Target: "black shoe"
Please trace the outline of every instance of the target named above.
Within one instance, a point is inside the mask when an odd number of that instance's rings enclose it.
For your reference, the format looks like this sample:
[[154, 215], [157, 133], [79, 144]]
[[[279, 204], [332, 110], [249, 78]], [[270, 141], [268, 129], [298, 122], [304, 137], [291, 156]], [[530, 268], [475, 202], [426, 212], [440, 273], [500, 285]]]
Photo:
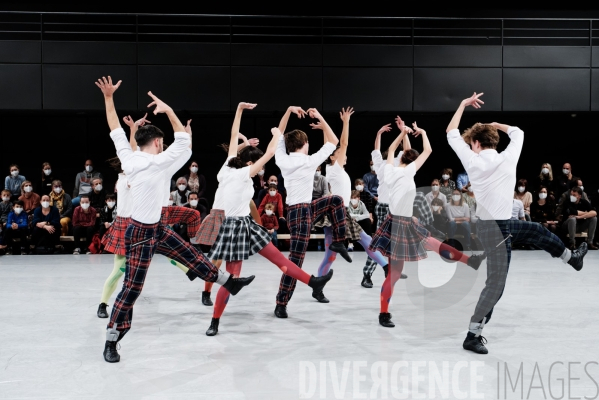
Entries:
[[400, 279], [407, 279], [408, 277], [406, 274], [402, 273], [400, 277]]
[[288, 318], [287, 310], [285, 305], [277, 305], [274, 312], [275, 316], [279, 318]]
[[191, 269], [186, 272], [186, 275], [190, 281], [192, 281], [197, 278], [197, 276]]
[[329, 303], [329, 301], [325, 296], [322, 291], [318, 292], [319, 293], [314, 292], [312, 293], [312, 297], [316, 299], [318, 302], [323, 303]]
[[105, 348], [103, 353], [105, 361], [111, 363], [115, 363], [120, 361], [120, 356], [117, 351], [117, 341], [109, 341], [107, 340], [105, 344]]
[[587, 253], [588, 249], [588, 246], [586, 242], [582, 242], [582, 243], [578, 248], [578, 249], [572, 251], [570, 260], [568, 262], [575, 270], [579, 271], [582, 269], [583, 265], [583, 259]]
[[330, 250], [339, 254], [348, 262], [351, 263], [352, 261], [351, 257], [349, 255], [348, 251], [342, 242], [335, 242], [330, 244], [329, 249]]
[[253, 275], [249, 277], [245, 278], [234, 278], [232, 274], [223, 286], [223, 287], [229, 291], [231, 295], [236, 295], [243, 287], [248, 285], [254, 280], [255, 276]]
[[380, 313], [379, 316], [379, 324], [385, 327], [391, 328], [395, 327], [395, 325], [391, 320], [391, 314], [389, 313]]
[[[321, 277], [316, 277], [312, 275], [309, 282], [308, 286], [310, 286], [313, 290], [312, 297], [318, 300], [318, 296], [322, 293], [324, 287], [332, 277], [333, 273], [332, 268], [327, 274]], [[324, 297], [324, 295], [321, 296]]]
[[100, 318], [108, 318], [109, 316], [107, 312], [107, 304], [105, 303], [100, 303], [100, 304], [97, 311], [97, 316]]
[[207, 337], [208, 336], [214, 336], [218, 333], [219, 319], [220, 318], [212, 318], [211, 324], [206, 332]]
[[469, 350], [479, 354], [488, 354], [488, 351], [485, 345], [488, 341], [482, 336], [478, 336], [469, 337], [467, 336], [463, 344], [463, 348], [466, 350]]
[[386, 279], [387, 278], [388, 272], [388, 265], [382, 267], [384, 271], [384, 275]]
[[212, 306], [213, 304], [212, 300], [211, 299], [211, 292], [203, 291], [202, 294], [202, 304], [206, 306]]
[[371, 280], [371, 276], [369, 274], [365, 273], [364, 274], [364, 275], [361, 285], [366, 288], [372, 288], [373, 286], [373, 284]]
[[483, 260], [486, 259], [486, 253], [484, 253], [480, 255], [471, 255], [468, 260], [467, 265], [474, 269], [474, 270], [478, 270], [479, 267]]

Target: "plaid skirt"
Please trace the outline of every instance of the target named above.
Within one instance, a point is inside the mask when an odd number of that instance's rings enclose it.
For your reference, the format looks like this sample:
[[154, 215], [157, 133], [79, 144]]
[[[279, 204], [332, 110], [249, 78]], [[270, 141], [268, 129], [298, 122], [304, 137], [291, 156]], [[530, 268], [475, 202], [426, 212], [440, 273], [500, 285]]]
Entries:
[[123, 217], [117, 216], [111, 226], [104, 235], [101, 242], [104, 246], [104, 251], [110, 253], [117, 255], [125, 256], [126, 255], [124, 238], [127, 228], [131, 221], [131, 217]]
[[224, 210], [216, 209], [211, 209], [209, 215], [203, 220], [201, 225], [196, 236], [196, 242], [205, 245], [212, 246], [215, 242], [219, 233], [222, 224], [225, 218]]
[[405, 217], [389, 214], [373, 236], [369, 247], [373, 252], [378, 251], [386, 257], [394, 260], [411, 261], [416, 261], [426, 258], [427, 254], [423, 244], [429, 236], [430, 238], [430, 232], [421, 225], [413, 221], [411, 217]]
[[[349, 210], [346, 207], [346, 239], [353, 241], [357, 241], [360, 240], [360, 234], [363, 229], [361, 227], [357, 222], [357, 221], [351, 218]], [[328, 217], [326, 214], [323, 218], [313, 225], [316, 227], [322, 228], [323, 227], [331, 227], [332, 225]]]
[[239, 261], [242, 260], [247, 260], [249, 256], [257, 253], [270, 243], [272, 238], [267, 229], [257, 224], [250, 215], [243, 217], [227, 217], [222, 224], [217, 237], [208, 255], [209, 260]]

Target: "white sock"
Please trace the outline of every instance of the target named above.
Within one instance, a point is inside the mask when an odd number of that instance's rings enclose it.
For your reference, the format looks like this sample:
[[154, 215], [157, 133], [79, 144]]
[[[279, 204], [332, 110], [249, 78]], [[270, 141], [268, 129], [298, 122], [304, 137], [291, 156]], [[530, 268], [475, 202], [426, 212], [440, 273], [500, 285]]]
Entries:
[[216, 281], [215, 282], [222, 286], [223, 285], [226, 283], [230, 276], [230, 275], [228, 272], [224, 271], [221, 269], [219, 269], [218, 272], [218, 276]]
[[483, 329], [485, 324], [486, 317], [484, 317], [482, 322], [472, 322], [470, 323], [469, 332], [470, 332], [476, 335], [477, 337], [481, 335]]
[[571, 256], [571, 250], [567, 248], [566, 247], [563, 253], [560, 257], [564, 263], [566, 263], [570, 260]]
[[109, 341], [117, 341], [120, 333], [116, 328], [116, 324], [111, 328], [107, 329], [106, 336], [106, 340]]

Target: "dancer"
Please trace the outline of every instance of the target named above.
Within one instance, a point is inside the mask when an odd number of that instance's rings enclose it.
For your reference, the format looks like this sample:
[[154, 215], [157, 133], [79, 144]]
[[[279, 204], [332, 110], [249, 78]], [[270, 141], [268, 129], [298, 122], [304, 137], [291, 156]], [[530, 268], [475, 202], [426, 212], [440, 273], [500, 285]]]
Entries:
[[[481, 354], [487, 354], [486, 340], [481, 334], [484, 326], [490, 320], [494, 307], [501, 297], [505, 286], [511, 257], [511, 247], [514, 242], [538, 246], [556, 258], [560, 258], [579, 272], [583, 266], [583, 259], [587, 251], [587, 243], [582, 243], [577, 249], [572, 251], [566, 248], [560, 239], [540, 224], [521, 220], [511, 220], [513, 191], [516, 181], [516, 168], [523, 144], [524, 134], [519, 128], [498, 123], [485, 124], [477, 123], [460, 135], [459, 124], [465, 108], [471, 106], [478, 109], [484, 103], [480, 98], [484, 93], [476, 94], [462, 101], [447, 128], [448, 142], [458, 156], [468, 175], [477, 200], [478, 235], [487, 255], [487, 279], [471, 320], [467, 335], [462, 348]], [[502, 153], [495, 151], [500, 139], [498, 131], [506, 132], [510, 139], [510, 143]]]
[[[239, 103], [231, 133], [228, 157], [217, 177], [223, 194], [225, 218], [209, 255], [209, 259], [221, 259], [226, 261], [226, 268], [229, 273], [236, 276], [240, 274], [243, 260], [247, 260], [249, 256], [258, 253], [277, 266], [286, 275], [299, 280], [313, 289], [313, 293], [319, 293], [332, 276], [332, 269], [326, 276], [320, 277], [310, 276], [296, 265], [284, 257], [280, 252], [271, 242], [271, 237], [266, 228], [259, 225], [252, 219], [248, 205], [254, 193], [253, 183], [252, 179], [274, 155], [281, 133], [278, 128], [272, 128], [273, 137], [265, 153], [254, 147], [247, 147], [238, 154], [237, 148], [239, 127], [242, 113], [244, 109], [253, 109], [257, 104]], [[213, 316], [210, 326], [206, 332], [206, 336], [213, 336], [218, 333], [219, 321], [229, 299], [229, 291], [224, 286], [219, 289], [216, 297]]]
[[[276, 164], [280, 168], [287, 193], [286, 202], [288, 206], [287, 222], [290, 233], [290, 249], [289, 260], [301, 268], [308, 245], [312, 224], [327, 215], [332, 224], [333, 240], [328, 249], [341, 254], [346, 261], [352, 262], [343, 243], [345, 239], [345, 225], [346, 219], [343, 199], [334, 195], [312, 200], [314, 174], [318, 166], [324, 162], [335, 149], [339, 140], [324, 119], [316, 109], [312, 108], [308, 110], [309, 117], [319, 120], [326, 138], [326, 142], [318, 152], [308, 157], [309, 144], [307, 134], [300, 130], [293, 130], [280, 137], [275, 156]], [[294, 292], [296, 280], [288, 275], [282, 275], [279, 291], [276, 298], [275, 317], [288, 318], [286, 307]], [[299, 107], [289, 107], [279, 123], [279, 131], [284, 132], [291, 113], [295, 114], [302, 119], [307, 113]]]
[[[344, 168], [347, 161], [347, 152], [349, 136], [349, 126], [350, 118], [354, 111], [352, 107], [348, 107], [346, 111], [344, 107], [340, 113], [340, 117], [343, 122], [343, 127], [340, 139], [340, 145], [327, 160], [326, 171], [326, 175], [331, 188], [331, 194], [342, 197], [346, 211], [346, 238], [351, 241], [356, 241], [360, 243], [367, 253], [370, 258], [375, 260], [384, 267], [388, 264], [380, 252], [374, 252], [369, 249], [371, 238], [350, 215], [349, 207], [351, 196], [351, 180]], [[336, 258], [336, 254], [329, 249], [332, 239], [332, 230], [330, 226], [324, 226], [325, 238], [325, 253], [324, 258], [318, 270], [318, 276], [322, 276], [327, 274], [332, 264]], [[317, 294], [316, 299], [322, 303], [328, 303], [329, 301], [322, 292]], [[323, 129], [321, 122], [312, 124], [311, 125], [313, 129]]]
[[235, 278], [213, 266], [205, 256], [188, 243], [184, 242], [179, 236], [162, 225], [161, 218], [162, 205], [166, 194], [165, 180], [171, 169], [179, 169], [189, 158], [191, 154], [189, 135], [170, 107], [150, 92], [147, 93], [153, 100], [148, 107], [155, 106], [154, 114], [165, 113], [168, 117], [175, 132], [175, 141], [166, 151], [162, 152], [164, 133], [154, 126], [146, 125], [137, 130], [135, 137], [141, 151], [133, 151], [121, 126], [115, 109], [113, 95], [122, 82], [113, 85], [111, 77], [103, 78], [95, 82], [104, 95], [108, 124], [111, 130], [110, 135], [115, 144], [116, 150], [131, 189], [131, 193], [134, 206], [129, 225], [125, 233], [126, 265], [125, 281], [122, 289], [116, 299], [107, 328], [107, 336], [104, 351], [104, 359], [108, 362], [117, 362], [121, 360], [116, 347], [117, 343], [130, 330], [134, 304], [141, 292], [147, 271], [153, 255], [157, 252], [182, 263], [204, 280], [215, 281], [224, 286], [234, 295], [253, 280], [254, 276], [247, 278]]
[[422, 136], [424, 148], [423, 153], [418, 153], [414, 148], [403, 152], [398, 168], [394, 166], [394, 153], [408, 132], [407, 126], [390, 146], [385, 167], [385, 181], [389, 188], [390, 200], [389, 206], [390, 213], [375, 234], [370, 245], [370, 250], [379, 251], [385, 256], [389, 258], [389, 271], [382, 287], [380, 299], [381, 311], [379, 317], [379, 322], [382, 326], [391, 328], [395, 326], [388, 311], [389, 305], [395, 284], [400, 277], [405, 261], [417, 261], [427, 257], [426, 250], [431, 250], [447, 258], [461, 262], [468, 265], [474, 269], [478, 268], [484, 256], [473, 256], [469, 257], [434, 238], [413, 216], [413, 207], [416, 190], [414, 179], [416, 173], [430, 155], [432, 151], [426, 132], [414, 123], [414, 136]]

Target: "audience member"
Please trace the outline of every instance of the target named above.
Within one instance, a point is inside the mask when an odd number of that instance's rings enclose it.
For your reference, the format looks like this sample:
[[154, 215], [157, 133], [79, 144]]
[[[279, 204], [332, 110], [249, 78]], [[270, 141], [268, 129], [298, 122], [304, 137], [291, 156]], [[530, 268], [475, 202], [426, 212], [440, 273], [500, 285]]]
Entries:
[[432, 206], [432, 201], [437, 198], [443, 201], [444, 204], [448, 203], [448, 200], [445, 194], [441, 193], [440, 188], [440, 182], [438, 179], [434, 179], [431, 183], [431, 192], [427, 193], [425, 197], [430, 206], [431, 204]]
[[533, 194], [538, 194], [541, 186], [545, 187], [547, 191], [548, 198], [554, 202], [556, 201], [556, 197], [561, 193], [556, 193], [556, 183], [554, 180], [554, 178], [551, 164], [547, 163], [542, 163], [541, 170], [539, 175], [536, 179], [536, 183], [533, 189]]
[[514, 198], [520, 200], [523, 204], [525, 215], [526, 220], [530, 221], [530, 206], [533, 200], [532, 194], [528, 189], [528, 183], [526, 179], [519, 179], [516, 185], [516, 189], [514, 192]]
[[452, 174], [452, 169], [448, 168], [444, 168], [441, 172], [440, 188], [440, 192], [445, 195], [449, 202], [452, 195], [452, 193], [456, 188], [455, 181], [451, 180]]
[[267, 203], [264, 208], [264, 214], [261, 214], [261, 218], [262, 226], [267, 229], [272, 238], [273, 246], [278, 247], [277, 231], [279, 230], [278, 217], [274, 213], [275, 209], [275, 205], [271, 203]]
[[8, 219], [8, 215], [12, 212], [13, 207], [13, 203], [11, 201], [11, 192], [8, 190], [2, 190], [1, 192], [0, 213], [0, 254], [4, 254], [6, 250], [6, 246], [4, 238], [6, 232]]
[[188, 198], [190, 191], [187, 187], [187, 181], [185, 177], [181, 177], [176, 180], [177, 190], [171, 192], [171, 196], [174, 202], [174, 205], [183, 207], [188, 206], [189, 202]]
[[[91, 254], [88, 248], [96, 231], [96, 219], [97, 211], [90, 204], [89, 194], [82, 194], [80, 197], [80, 205], [74, 209], [73, 220], [73, 232], [75, 248], [73, 254], [77, 255], [82, 253]], [[81, 238], [84, 235], [86, 239], [85, 246], [81, 246]]]
[[[13, 210], [9, 213], [6, 228], [5, 237], [5, 243], [8, 247], [7, 250], [10, 251], [12, 250], [12, 254], [18, 254], [19, 245], [21, 255], [25, 255], [28, 254], [27, 247], [27, 237], [29, 233], [29, 222], [27, 214], [24, 211], [24, 203], [20, 200], [16, 200], [13, 205]], [[19, 238], [19, 244], [17, 245], [13, 239]]]
[[184, 176], [187, 182], [187, 187], [190, 192], [196, 192], [199, 198], [206, 198], [206, 179], [202, 174], [198, 174], [199, 164], [195, 161], [191, 161], [189, 169], [189, 174]]
[[[579, 187], [582, 191], [584, 187], [580, 178], [574, 177], [569, 183], [569, 189], [561, 194], [556, 210], [556, 214], [559, 220], [561, 220], [563, 212], [563, 208], [565, 203], [569, 198], [571, 189]], [[586, 193], [583, 190], [582, 195], [582, 199], [591, 203]]]
[[362, 228], [369, 235], [372, 231], [372, 227], [373, 219], [372, 215], [368, 210], [366, 206], [362, 200], [361, 202], [361, 193], [357, 190], [353, 190], [351, 193], [350, 203], [348, 207], [349, 213], [351, 218], [355, 220]]
[[33, 187], [31, 181], [25, 180], [22, 185], [22, 194], [19, 198], [19, 200], [23, 201], [24, 206], [24, 210], [26, 214], [32, 218], [34, 210], [40, 205], [40, 196], [33, 192]]
[[328, 182], [326, 177], [321, 174], [321, 166], [318, 166], [314, 176], [314, 180], [312, 198], [313, 200], [321, 198], [330, 195], [329, 187]]
[[277, 185], [274, 183], [270, 183], [268, 189], [268, 193], [263, 199], [258, 208], [258, 214], [262, 215], [264, 211], [267, 204], [273, 204], [275, 216], [278, 218], [284, 218], [283, 209], [283, 203], [281, 195], [278, 192]]
[[189, 204], [187, 207], [196, 210], [200, 213], [200, 217], [202, 221], [208, 215], [209, 211], [207, 202], [204, 198], [200, 198], [197, 192], [191, 191], [188, 196]]
[[374, 165], [372, 160], [370, 160], [370, 172], [366, 173], [363, 177], [364, 186], [364, 190], [370, 196], [375, 206], [378, 201], [378, 189], [379, 183], [377, 175], [375, 170]]
[[448, 222], [447, 214], [445, 208], [447, 206], [447, 202], [444, 201], [439, 198], [432, 199], [431, 206], [434, 220], [433, 225], [437, 230], [445, 234], [449, 231], [447, 226]]
[[277, 191], [278, 189], [278, 179], [276, 175], [272, 175], [268, 177], [268, 182], [266, 187], [260, 190], [258, 194], [257, 199], [258, 202], [254, 203], [257, 205], [260, 205], [269, 191], [269, 186], [273, 184], [277, 185]]
[[466, 187], [466, 192], [462, 194], [463, 200], [468, 206], [470, 210], [471, 215], [471, 219], [470, 224], [471, 222], [472, 233], [476, 233], [476, 225], [478, 218], [476, 217], [477, 203], [474, 191], [469, 181]]
[[42, 169], [41, 176], [40, 180], [36, 187], [34, 188], [37, 193], [41, 195], [48, 194], [52, 191], [52, 183], [55, 179], [52, 173], [52, 169], [50, 163], [44, 162], [42, 165]]
[[468, 175], [466, 171], [461, 172], [463, 173], [458, 174], [456, 181], [457, 188], [463, 193], [467, 193], [467, 186], [469, 183], [469, 179]]
[[569, 249], [576, 249], [575, 236], [576, 233], [588, 230], [587, 242], [589, 249], [597, 250], [597, 247], [593, 244], [593, 240], [597, 223], [597, 213], [588, 201], [582, 198], [583, 192], [579, 187], [573, 187], [570, 191], [569, 199], [564, 203], [562, 215], [563, 224], [562, 225], [563, 230], [568, 232], [569, 238]]
[[93, 178], [91, 184], [92, 190], [89, 194], [90, 203], [91, 207], [97, 210], [98, 214], [96, 216], [98, 219], [100, 216], [100, 211], [105, 205], [106, 192], [103, 187], [103, 178]]
[[75, 182], [75, 186], [72, 199], [73, 207], [78, 207], [80, 200], [80, 196], [83, 194], [89, 194], [92, 190], [92, 178], [103, 178], [102, 173], [94, 171], [93, 163], [92, 160], [86, 160], [85, 165], [84, 171], [77, 174]]
[[570, 163], [564, 163], [562, 169], [562, 173], [557, 180], [556, 185], [556, 191], [557, 189], [556, 195], [560, 193], [568, 192], [570, 188], [570, 183], [574, 177], [572, 173], [572, 169]]
[[67, 236], [69, 231], [69, 225], [71, 221], [73, 213], [73, 206], [71, 197], [63, 190], [62, 183], [59, 179], [52, 182], [52, 190], [49, 195], [50, 199], [50, 204], [58, 209], [60, 216], [61, 236]]
[[10, 173], [5, 179], [5, 185], [4, 189], [10, 191], [11, 195], [11, 200], [14, 201], [18, 200], [22, 193], [21, 191], [23, 182], [26, 180], [25, 176], [19, 175], [19, 168], [15, 163], [10, 166]]
[[56, 245], [58, 246], [61, 229], [60, 218], [60, 214], [58, 209], [50, 204], [50, 195], [43, 195], [41, 198], [41, 205], [35, 209], [32, 224], [31, 250], [34, 251], [36, 248], [41, 249], [47, 253], [54, 253]]
[[512, 215], [511, 219], [514, 220], [525, 220], [525, 217], [524, 206], [521, 200], [515, 199], [513, 199]]
[[115, 194], [107, 194], [105, 197], [105, 205], [100, 209], [99, 218], [100, 224], [98, 233], [101, 240], [106, 232], [112, 225], [117, 215], [117, 207], [116, 202], [117, 198]]
[[254, 199], [255, 204], [260, 204], [258, 201], [258, 196], [261, 190], [267, 188], [268, 186], [268, 181], [265, 180], [265, 170], [263, 167], [258, 173], [257, 175], [252, 178], [253, 182], [254, 192], [253, 201]]
[[[373, 218], [374, 207], [374, 203], [371, 197], [368, 193], [364, 191], [364, 181], [359, 178], [355, 180], [355, 190], [359, 192], [360, 196], [360, 201], [362, 201], [366, 207], [370, 215], [371, 221]], [[372, 231], [365, 231], [370, 235]]]
[[458, 227], [463, 231], [464, 241], [463, 245], [466, 250], [470, 250], [471, 238], [471, 227], [470, 223], [471, 217], [470, 209], [466, 203], [465, 203], [460, 190], [454, 187], [452, 194], [450, 203], [445, 208], [449, 222], [448, 225], [448, 232], [449, 238], [453, 238], [458, 228]]
[[539, 198], [531, 204], [531, 220], [541, 224], [553, 233], [557, 233], [557, 226], [558, 222], [555, 213], [555, 203], [549, 196], [548, 188], [544, 186], [540, 186], [537, 196]]

